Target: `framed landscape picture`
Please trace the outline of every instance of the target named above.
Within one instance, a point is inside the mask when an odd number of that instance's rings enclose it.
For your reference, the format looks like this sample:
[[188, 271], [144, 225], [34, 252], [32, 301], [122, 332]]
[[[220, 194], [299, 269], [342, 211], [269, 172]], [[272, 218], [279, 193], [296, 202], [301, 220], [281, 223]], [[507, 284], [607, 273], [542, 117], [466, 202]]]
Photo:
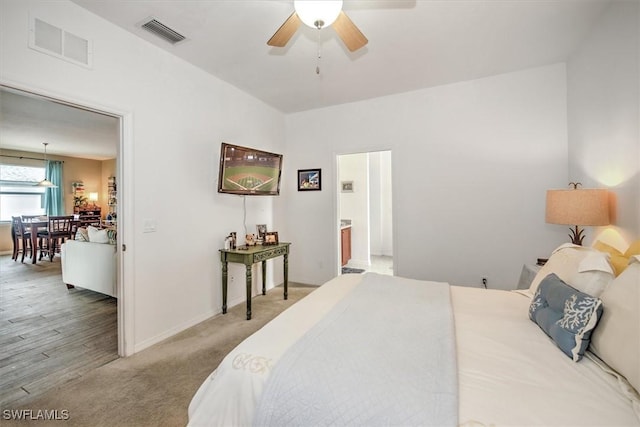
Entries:
[[298, 191], [317, 191], [321, 190], [321, 169], [306, 169], [302, 170], [298, 170]]

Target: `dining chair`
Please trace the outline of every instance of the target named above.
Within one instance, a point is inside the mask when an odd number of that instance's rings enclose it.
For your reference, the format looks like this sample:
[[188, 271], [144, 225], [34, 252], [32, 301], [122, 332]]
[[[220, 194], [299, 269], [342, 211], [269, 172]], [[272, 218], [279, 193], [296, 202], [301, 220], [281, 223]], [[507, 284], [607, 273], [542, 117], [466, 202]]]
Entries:
[[21, 262], [24, 262], [25, 254], [29, 251], [30, 257], [34, 256], [32, 247], [31, 246], [31, 233], [26, 228], [20, 216], [12, 216], [12, 226], [11, 231], [13, 242], [13, 254], [12, 259], [16, 262], [20, 252], [22, 255]]
[[40, 243], [40, 252], [39, 261], [46, 254], [52, 262], [56, 252], [59, 252], [59, 244], [63, 243], [67, 239], [71, 239], [73, 235], [74, 218], [71, 214], [70, 216], [49, 216], [47, 229], [38, 232], [38, 237], [42, 239]]

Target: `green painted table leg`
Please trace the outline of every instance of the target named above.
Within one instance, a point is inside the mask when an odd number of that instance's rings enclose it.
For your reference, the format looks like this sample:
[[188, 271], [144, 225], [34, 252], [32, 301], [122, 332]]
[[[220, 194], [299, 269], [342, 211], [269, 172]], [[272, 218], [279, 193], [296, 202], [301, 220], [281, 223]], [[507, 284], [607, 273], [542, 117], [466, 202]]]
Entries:
[[264, 261], [262, 261], [262, 295], [266, 295], [266, 260]]
[[252, 294], [251, 296], [252, 278], [252, 265], [246, 265], [246, 304], [247, 306], [246, 319], [249, 320], [251, 319], [251, 300]]
[[283, 256], [284, 274], [284, 300], [288, 300], [288, 254], [284, 254]]
[[227, 313], [227, 300], [228, 278], [228, 263], [223, 261], [222, 266], [222, 296], [223, 300], [222, 313], [225, 314]]

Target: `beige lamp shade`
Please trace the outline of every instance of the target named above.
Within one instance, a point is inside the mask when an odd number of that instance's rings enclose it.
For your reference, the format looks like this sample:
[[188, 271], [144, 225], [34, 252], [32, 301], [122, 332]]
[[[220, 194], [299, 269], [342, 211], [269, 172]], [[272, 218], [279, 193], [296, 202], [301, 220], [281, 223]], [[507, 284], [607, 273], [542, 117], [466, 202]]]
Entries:
[[559, 189], [557, 190], [548, 190], [546, 196], [546, 215], [545, 219], [547, 223], [569, 225], [592, 226], [601, 226], [610, 224], [608, 201], [609, 197], [607, 189]]

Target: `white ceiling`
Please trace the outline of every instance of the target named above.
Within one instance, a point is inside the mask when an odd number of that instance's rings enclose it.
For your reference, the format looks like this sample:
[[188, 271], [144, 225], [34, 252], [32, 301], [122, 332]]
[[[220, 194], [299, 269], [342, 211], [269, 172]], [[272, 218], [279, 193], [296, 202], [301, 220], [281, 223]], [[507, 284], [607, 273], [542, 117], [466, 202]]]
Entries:
[[44, 154], [44, 142], [48, 143], [47, 154], [102, 160], [115, 158], [119, 140], [119, 120], [113, 117], [69, 106], [36, 96], [6, 88], [0, 88], [0, 148], [10, 149]]
[[[285, 48], [268, 47], [266, 42], [293, 10], [293, 0], [71, 0], [79, 5], [151, 43], [176, 55], [286, 113], [301, 111], [509, 72], [564, 61], [575, 49], [610, 2], [623, 0], [344, 0], [344, 11], [369, 39], [369, 44], [354, 53], [348, 52], [331, 27], [319, 32], [321, 43], [320, 75], [316, 74], [318, 43], [318, 31], [302, 25]], [[31, 151], [41, 151], [43, 141], [50, 142], [48, 152], [91, 158], [113, 158], [117, 147], [112, 141], [100, 149], [101, 141], [117, 132], [115, 119], [47, 101], [31, 99], [19, 100], [12, 94], [0, 91], [0, 147], [21, 149], [27, 143]], [[172, 45], [140, 28], [139, 23], [151, 16], [186, 36], [188, 40]], [[37, 132], [28, 136], [23, 132], [27, 126]]]
[[[72, 0], [77, 4], [255, 96], [284, 112], [289, 113], [488, 76], [563, 61], [574, 49], [610, 0], [344, 0], [344, 10], [370, 41], [368, 45], [352, 54], [346, 49], [332, 28], [321, 29], [321, 74], [315, 74], [318, 31], [302, 25], [285, 48], [268, 47], [266, 42], [293, 11], [293, 0], [135, 0]], [[139, 24], [151, 15], [187, 37], [186, 41], [173, 45], [140, 28]]]

